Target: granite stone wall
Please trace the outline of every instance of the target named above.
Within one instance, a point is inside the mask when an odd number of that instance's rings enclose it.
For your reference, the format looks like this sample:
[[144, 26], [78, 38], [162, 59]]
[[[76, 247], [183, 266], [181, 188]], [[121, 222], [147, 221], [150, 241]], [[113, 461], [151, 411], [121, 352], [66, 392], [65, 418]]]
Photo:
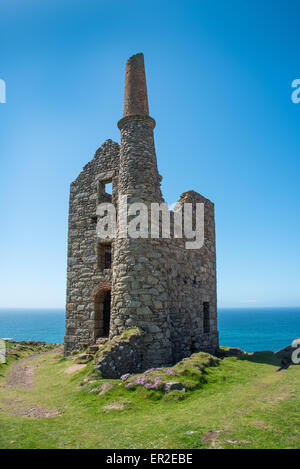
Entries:
[[[119, 162], [119, 144], [108, 139], [97, 151], [94, 157], [84, 168], [76, 180], [72, 182], [70, 189], [68, 237], [67, 293], [66, 316], [65, 355], [75, 350], [80, 350], [83, 345], [94, 343], [96, 339], [95, 332], [101, 320], [95, 313], [95, 297], [101, 289], [106, 291], [111, 289], [112, 277], [111, 269], [104, 269], [99, 266], [98, 258], [99, 240], [96, 234], [96, 225], [97, 221], [96, 208], [100, 202], [115, 201], [117, 197]], [[113, 191], [112, 195], [105, 193], [105, 182], [113, 180]]]

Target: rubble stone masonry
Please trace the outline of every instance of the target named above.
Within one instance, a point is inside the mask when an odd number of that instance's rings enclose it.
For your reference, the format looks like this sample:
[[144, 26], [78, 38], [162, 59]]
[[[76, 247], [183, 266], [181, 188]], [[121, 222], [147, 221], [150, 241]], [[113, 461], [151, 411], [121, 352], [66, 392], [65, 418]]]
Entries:
[[[180, 196], [179, 204], [192, 203], [194, 209], [196, 203], [204, 203], [204, 245], [199, 249], [186, 249], [185, 239], [163, 238], [123, 238], [117, 228], [116, 238], [110, 243], [96, 237], [97, 209], [100, 202], [113, 202], [119, 216], [119, 196], [127, 196], [127, 203], [142, 202], [149, 207], [152, 202], [164, 203], [160, 187], [162, 177], [158, 173], [154, 141], [155, 121], [149, 115], [143, 54], [137, 54], [129, 59], [126, 65], [125, 82], [124, 115], [118, 124], [121, 134], [121, 144], [108, 140], [98, 149], [95, 155], [71, 185], [70, 193], [65, 350], [66, 355], [87, 345], [92, 345], [109, 335], [110, 340], [130, 329], [138, 328], [142, 333], [137, 340], [130, 339], [135, 346], [131, 353], [136, 357], [132, 361], [123, 344], [120, 351], [114, 343], [114, 358], [120, 354], [120, 367], [106, 355], [105, 361], [97, 367], [107, 377], [115, 377], [135, 367], [139, 370], [165, 365], [171, 365], [194, 352], [201, 351], [215, 352], [218, 346], [216, 287], [216, 263], [214, 209], [213, 203], [194, 191], [186, 192]], [[112, 183], [112, 194], [107, 193], [107, 183]], [[173, 212], [171, 211], [171, 234], [173, 229]]]

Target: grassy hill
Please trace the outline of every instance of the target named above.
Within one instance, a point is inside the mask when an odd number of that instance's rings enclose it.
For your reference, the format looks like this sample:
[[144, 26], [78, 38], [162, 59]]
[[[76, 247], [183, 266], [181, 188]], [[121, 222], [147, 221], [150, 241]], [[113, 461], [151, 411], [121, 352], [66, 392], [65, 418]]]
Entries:
[[271, 352], [262, 352], [242, 357], [229, 357], [219, 360], [205, 354], [195, 354], [169, 371], [155, 370], [147, 374], [150, 379], [160, 376], [164, 380], [181, 381], [186, 391], [174, 391], [165, 395], [161, 389], [147, 389], [143, 386], [135, 384], [137, 377], [130, 377], [125, 380], [102, 380], [94, 374], [92, 362], [79, 364], [83, 360], [75, 356], [63, 359], [61, 349], [45, 346], [35, 347], [21, 346], [9, 354], [8, 363], [0, 366], [0, 448], [160, 448], [164, 449], [197, 448], [300, 448], [300, 394], [300, 366], [291, 366], [286, 370], [278, 372], [279, 364]]

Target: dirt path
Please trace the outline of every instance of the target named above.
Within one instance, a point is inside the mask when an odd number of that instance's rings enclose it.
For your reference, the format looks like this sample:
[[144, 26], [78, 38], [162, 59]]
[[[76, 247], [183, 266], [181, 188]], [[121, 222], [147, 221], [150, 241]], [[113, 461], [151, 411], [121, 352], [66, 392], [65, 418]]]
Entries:
[[8, 377], [6, 381], [6, 385], [16, 388], [21, 389], [34, 389], [34, 374], [33, 376], [34, 369], [38, 366], [35, 364], [30, 364], [30, 362], [42, 356], [61, 351], [61, 348], [49, 351], [27, 357], [18, 361], [13, 364], [11, 372]]
[[33, 389], [34, 385], [33, 380], [33, 372], [37, 365], [31, 364], [26, 365], [43, 354], [37, 354], [20, 360], [13, 364], [12, 369], [6, 381], [6, 385], [12, 387], [22, 389]]
[[[11, 371], [8, 377], [1, 387], [4, 388], [10, 387], [19, 390], [34, 390], [34, 370], [40, 365], [34, 362], [34, 360], [40, 357], [55, 353], [62, 352], [62, 347], [48, 351], [33, 355], [20, 360], [14, 363]], [[27, 407], [23, 407], [24, 401], [16, 398], [3, 401], [5, 412], [21, 417], [46, 418], [56, 417], [62, 414], [56, 409], [48, 409], [36, 403], [34, 406]]]

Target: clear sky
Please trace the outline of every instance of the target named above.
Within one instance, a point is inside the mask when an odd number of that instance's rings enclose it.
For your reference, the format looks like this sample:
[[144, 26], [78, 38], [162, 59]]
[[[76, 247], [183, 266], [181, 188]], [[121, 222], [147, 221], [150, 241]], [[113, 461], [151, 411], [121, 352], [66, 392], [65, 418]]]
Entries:
[[224, 0], [169, 1], [115, 0], [0, 0], [0, 78], [5, 80], [7, 88], [7, 104], [0, 104], [0, 176], [1, 180], [0, 283], [0, 307], [63, 307], [65, 302], [67, 220], [69, 185], [107, 137], [119, 141], [119, 132], [116, 125], [122, 113], [125, 62], [133, 53], [144, 52], [151, 114], [156, 120], [155, 141], [165, 200], [174, 203], [184, 191], [194, 189], [215, 202], [216, 212], [218, 285], [219, 306], [300, 306], [300, 249], [300, 187], [300, 106], [291, 102], [291, 82], [300, 76], [299, 36], [300, 6], [298, 1]]

